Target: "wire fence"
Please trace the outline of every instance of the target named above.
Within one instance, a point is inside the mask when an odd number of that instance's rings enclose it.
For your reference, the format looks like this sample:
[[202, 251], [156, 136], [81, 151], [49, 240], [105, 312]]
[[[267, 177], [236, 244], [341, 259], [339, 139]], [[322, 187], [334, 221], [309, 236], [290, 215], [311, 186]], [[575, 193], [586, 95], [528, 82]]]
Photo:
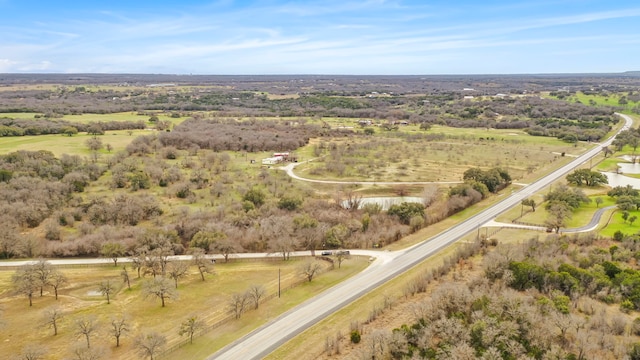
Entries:
[[[237, 319], [235, 314], [230, 314], [223, 317], [210, 324], [208, 324], [194, 333], [194, 338], [200, 337], [216, 329]], [[261, 298], [259, 302], [260, 305], [279, 297], [287, 291], [309, 281], [307, 278], [300, 278], [288, 283], [286, 286], [281, 287], [279, 291], [273, 292]], [[189, 337], [178, 341], [170, 346], [165, 348], [162, 353], [158, 354], [157, 358], [161, 358], [165, 357], [172, 352], [190, 343]], [[317, 276], [334, 269], [335, 267], [334, 260], [328, 257], [318, 256], [317, 258], [328, 262], [331, 265], [317, 272], [315, 276]], [[252, 311], [253, 309], [242, 312]], [[277, 258], [278, 260], [282, 260], [281, 258]]]

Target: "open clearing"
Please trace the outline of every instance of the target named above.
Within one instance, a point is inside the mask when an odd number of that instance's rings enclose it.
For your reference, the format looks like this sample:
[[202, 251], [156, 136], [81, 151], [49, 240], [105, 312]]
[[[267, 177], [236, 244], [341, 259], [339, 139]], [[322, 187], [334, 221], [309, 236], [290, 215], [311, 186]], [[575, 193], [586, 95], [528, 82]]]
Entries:
[[[0, 329], [0, 337], [6, 339], [2, 347], [5, 353], [18, 354], [26, 343], [37, 343], [47, 348], [52, 355], [49, 359], [63, 359], [69, 356], [74, 344], [82, 345], [84, 340], [75, 337], [74, 321], [88, 315], [96, 316], [100, 324], [98, 334], [93, 340], [92, 347], [103, 347], [112, 354], [108, 358], [137, 359], [132, 344], [133, 337], [141, 332], [158, 331], [168, 338], [167, 349], [176, 346], [186, 340], [178, 335], [179, 324], [190, 315], [196, 315], [210, 325], [228, 316], [228, 303], [233, 293], [243, 293], [251, 284], [261, 284], [266, 288], [266, 297], [278, 293], [278, 272], [281, 272], [282, 297], [270, 300], [262, 304], [259, 310], [248, 311], [240, 321], [232, 321], [194, 341], [193, 346], [187, 346], [177, 353], [190, 354], [192, 350], [200, 354], [211, 352], [263, 323], [269, 319], [345, 278], [362, 270], [368, 263], [367, 259], [355, 257], [344, 262], [341, 268], [325, 272], [309, 283], [304, 283], [293, 289], [287, 289], [293, 284], [301, 280], [297, 269], [304, 260], [276, 261], [244, 261], [216, 264], [215, 273], [206, 275], [206, 281], [201, 281], [199, 274], [192, 268], [189, 276], [178, 283], [179, 299], [169, 301], [164, 309], [157, 298], [144, 299], [141, 293], [142, 282], [150, 279], [135, 279], [129, 291], [120, 276], [122, 268], [109, 266], [64, 268], [59, 269], [69, 278], [69, 284], [62, 289], [57, 302], [47, 288], [43, 297], [36, 294], [30, 309], [27, 298], [12, 293], [10, 283], [14, 270], [0, 271], [0, 306], [3, 311], [4, 326]], [[123, 336], [120, 348], [116, 348], [114, 338], [109, 335], [109, 318], [125, 314], [131, 318], [130, 332]], [[43, 324], [45, 311], [55, 307], [61, 309], [64, 314], [57, 336], [53, 336], [53, 331]], [[111, 303], [107, 305], [106, 298], [97, 293], [99, 284], [108, 280], [119, 290], [111, 298]], [[129, 269], [132, 278], [136, 277], [135, 270]], [[211, 339], [216, 339], [212, 345]]]

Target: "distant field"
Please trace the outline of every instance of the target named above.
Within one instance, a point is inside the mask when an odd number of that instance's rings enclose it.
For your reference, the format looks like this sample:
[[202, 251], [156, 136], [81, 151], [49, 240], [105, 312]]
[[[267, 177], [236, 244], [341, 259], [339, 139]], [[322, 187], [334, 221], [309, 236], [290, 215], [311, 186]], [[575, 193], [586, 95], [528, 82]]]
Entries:
[[[582, 153], [593, 145], [586, 143], [570, 144], [554, 138], [530, 136], [521, 131], [504, 130], [466, 129], [435, 127], [427, 132], [415, 130], [416, 138], [399, 136], [378, 128], [374, 136], [337, 138], [332, 140], [316, 139], [300, 151], [306, 154], [312, 154], [319, 159], [296, 167], [296, 171], [300, 176], [317, 179], [329, 179], [343, 181], [460, 181], [463, 172], [472, 167], [502, 167], [509, 171], [513, 179], [523, 179], [536, 172], [558, 162], [568, 161], [569, 157], [561, 157], [562, 152], [569, 155]], [[443, 135], [435, 139], [426, 139], [430, 135]], [[405, 126], [403, 131], [411, 133], [411, 126]], [[323, 148], [322, 152], [309, 150]]]
[[[26, 150], [30, 151], [45, 150], [51, 151], [54, 155], [59, 156], [63, 154], [89, 155], [90, 152], [85, 143], [91, 136], [84, 133], [80, 133], [71, 137], [63, 135], [46, 135], [32, 136], [10, 137], [0, 137], [0, 155], [19, 150]], [[140, 135], [147, 135], [154, 132], [151, 130], [133, 130], [130, 136], [127, 131], [108, 131], [100, 137], [104, 145], [109, 144], [113, 147], [112, 153], [125, 149], [132, 139]], [[108, 154], [107, 150], [103, 149], [99, 153]]]
[[[592, 95], [590, 94], [588, 95], [581, 92], [576, 92], [575, 94], [565, 98], [563, 100], [570, 102], [579, 102], [586, 105], [597, 106], [603, 106], [618, 107], [623, 108], [625, 113], [629, 112], [633, 107], [640, 105], [640, 103], [628, 100], [628, 104], [619, 104], [619, 101], [622, 95], [619, 93], [613, 93], [607, 96], [596, 94]], [[557, 97], [550, 96], [547, 92], [547, 97], [557, 99]]]

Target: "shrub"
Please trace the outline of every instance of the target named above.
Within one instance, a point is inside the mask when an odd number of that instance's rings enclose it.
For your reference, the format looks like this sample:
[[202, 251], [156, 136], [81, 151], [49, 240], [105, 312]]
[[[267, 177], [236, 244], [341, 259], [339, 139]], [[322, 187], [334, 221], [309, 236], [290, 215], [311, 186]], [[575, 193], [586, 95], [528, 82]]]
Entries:
[[352, 343], [357, 344], [361, 341], [361, 335], [359, 331], [357, 330], [353, 330], [350, 335], [350, 339]]

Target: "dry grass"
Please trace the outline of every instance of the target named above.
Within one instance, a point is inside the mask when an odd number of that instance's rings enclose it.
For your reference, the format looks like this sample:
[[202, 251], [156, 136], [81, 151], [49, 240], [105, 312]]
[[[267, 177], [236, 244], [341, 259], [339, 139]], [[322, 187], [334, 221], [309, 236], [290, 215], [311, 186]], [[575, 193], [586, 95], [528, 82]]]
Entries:
[[[2, 320], [4, 325], [0, 330], [0, 337], [5, 340], [2, 346], [5, 354], [18, 354], [25, 345], [36, 343], [47, 348], [50, 354], [49, 359], [68, 359], [70, 347], [84, 343], [74, 335], [74, 320], [85, 315], [95, 315], [101, 323], [98, 337], [93, 340], [96, 346], [103, 345], [113, 353], [108, 358], [121, 359], [137, 359], [132, 346], [132, 339], [136, 333], [157, 331], [168, 337], [170, 346], [183, 340], [177, 334], [179, 323], [191, 314], [197, 314], [210, 324], [227, 316], [226, 304], [232, 293], [245, 291], [251, 284], [263, 284], [267, 290], [267, 295], [278, 291], [278, 272], [280, 268], [283, 288], [300, 279], [296, 269], [300, 262], [293, 260], [285, 262], [280, 261], [260, 262], [239, 262], [216, 265], [216, 274], [207, 275], [207, 281], [202, 282], [194, 268], [191, 274], [179, 283], [180, 300], [168, 302], [166, 307], [162, 308], [158, 299], [144, 299], [141, 293], [142, 280], [134, 280], [131, 290], [127, 289], [120, 277], [121, 268], [112, 266], [61, 269], [69, 279], [69, 285], [62, 290], [58, 301], [47, 291], [44, 297], [34, 296], [33, 307], [29, 307], [26, 297], [13, 293], [10, 280], [14, 270], [0, 271], [0, 307], [3, 313]], [[353, 261], [350, 265], [321, 275], [312, 282], [315, 286], [306, 286], [301, 290], [285, 292], [278, 306], [264, 304], [264, 310], [249, 312], [242, 322], [246, 327], [240, 327], [227, 340], [233, 340], [249, 329], [275, 316], [291, 306], [311, 297], [328, 284], [334, 284], [366, 267], [367, 261]], [[115, 348], [115, 341], [108, 333], [109, 317], [124, 313], [131, 317], [131, 331], [124, 337], [120, 348]], [[57, 336], [53, 336], [53, 331], [42, 324], [44, 312], [51, 307], [60, 307], [65, 313]], [[108, 305], [104, 296], [95, 293], [100, 282], [109, 280], [119, 288]], [[135, 277], [134, 270], [129, 271]], [[223, 340], [218, 345], [225, 345]]]

